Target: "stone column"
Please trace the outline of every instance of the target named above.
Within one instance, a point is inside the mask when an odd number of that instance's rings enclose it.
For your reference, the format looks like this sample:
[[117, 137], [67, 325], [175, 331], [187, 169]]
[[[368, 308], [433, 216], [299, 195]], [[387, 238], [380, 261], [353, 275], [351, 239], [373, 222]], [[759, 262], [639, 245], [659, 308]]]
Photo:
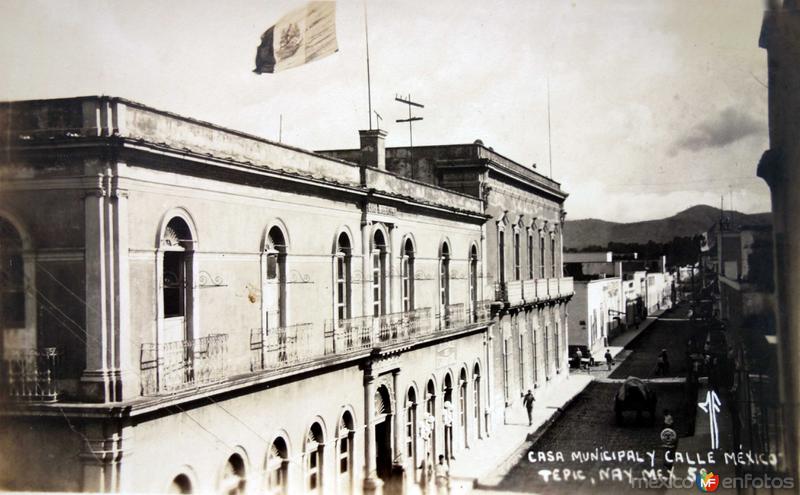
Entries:
[[365, 474], [363, 484], [363, 490], [365, 495], [382, 495], [382, 487], [383, 483], [381, 479], [377, 477], [374, 419], [374, 410], [375, 392], [374, 377], [372, 373], [371, 365], [367, 365], [364, 371], [364, 410], [365, 432]]

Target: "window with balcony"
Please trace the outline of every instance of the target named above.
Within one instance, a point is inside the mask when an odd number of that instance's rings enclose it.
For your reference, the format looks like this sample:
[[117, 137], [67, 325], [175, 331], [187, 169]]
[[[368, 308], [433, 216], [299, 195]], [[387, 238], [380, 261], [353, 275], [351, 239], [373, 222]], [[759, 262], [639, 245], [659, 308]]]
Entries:
[[528, 279], [534, 279], [534, 238], [532, 232], [529, 231], [527, 237], [527, 259]]
[[539, 275], [542, 279], [546, 278], [545, 269], [545, 241], [544, 234], [540, 232], [540, 242], [539, 251], [540, 249], [539, 258], [540, 262], [539, 267], [540, 271]]
[[440, 304], [444, 312], [446, 308], [449, 304], [450, 298], [449, 299], [450, 291], [450, 250], [448, 245], [446, 242], [442, 244], [441, 249], [439, 277], [440, 295]]
[[267, 330], [286, 326], [285, 316], [286, 294], [286, 247], [285, 236], [279, 227], [275, 226], [270, 229], [266, 237], [264, 257], [265, 271], [263, 279], [264, 283], [262, 301], [265, 321]]
[[161, 267], [162, 281], [162, 314], [164, 329], [164, 342], [186, 341], [194, 338], [191, 305], [193, 300], [194, 282], [194, 273], [193, 260], [195, 240], [191, 230], [185, 219], [179, 216], [174, 216], [167, 224], [161, 237], [162, 263]]
[[346, 233], [341, 233], [337, 240], [336, 251], [334, 256], [335, 270], [335, 292], [334, 296], [336, 317], [338, 321], [351, 318], [351, 243], [349, 238]]
[[26, 305], [25, 280], [22, 239], [16, 228], [6, 220], [0, 217], [0, 329], [26, 328], [26, 321], [25, 317]]
[[386, 314], [386, 261], [387, 247], [385, 237], [382, 231], [378, 230], [373, 236], [372, 257], [372, 276], [373, 298], [373, 316], [380, 316]]
[[413, 310], [415, 306], [414, 296], [415, 286], [414, 266], [415, 256], [413, 243], [410, 239], [406, 239], [403, 251], [403, 256], [401, 260], [401, 283], [403, 310], [405, 312], [409, 312]]

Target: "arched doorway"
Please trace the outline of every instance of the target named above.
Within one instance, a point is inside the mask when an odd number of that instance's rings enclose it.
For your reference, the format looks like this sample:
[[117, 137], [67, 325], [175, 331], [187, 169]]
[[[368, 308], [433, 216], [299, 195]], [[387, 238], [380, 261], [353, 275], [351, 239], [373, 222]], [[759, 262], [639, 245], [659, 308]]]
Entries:
[[353, 416], [350, 411], [345, 411], [342, 415], [340, 422], [337, 439], [338, 449], [337, 447], [338, 462], [337, 469], [338, 495], [349, 494], [353, 492], [353, 476], [354, 472], [353, 459], [353, 445], [355, 432]]
[[469, 443], [467, 428], [468, 409], [467, 390], [467, 384], [468, 384], [466, 368], [462, 368], [459, 378], [459, 419], [460, 437], [463, 447], [468, 447]]
[[322, 427], [319, 423], [315, 422], [311, 427], [307, 433], [305, 445], [305, 463], [306, 493], [311, 494], [323, 493], [322, 485], [323, 481], [324, 437]]
[[480, 367], [476, 362], [473, 372], [473, 423], [475, 427], [477, 438], [481, 438], [481, 386]]
[[381, 385], [376, 391], [374, 398], [375, 404], [373, 421], [375, 430], [376, 462], [376, 468], [378, 477], [386, 483], [390, 481], [392, 473], [392, 412], [391, 395], [386, 385]]
[[229, 458], [225, 465], [221, 479], [220, 486], [220, 492], [226, 495], [241, 495], [245, 493], [246, 483], [245, 462], [239, 454], [232, 454]]
[[192, 493], [192, 485], [189, 477], [184, 474], [180, 474], [173, 479], [168, 489], [168, 493], [173, 494], [188, 494]]
[[283, 438], [279, 437], [273, 441], [268, 452], [265, 469], [265, 493], [272, 495], [286, 495], [288, 492], [288, 451], [287, 444]]
[[418, 466], [417, 439], [417, 396], [414, 388], [410, 387], [407, 394], [405, 406], [406, 446], [405, 454], [407, 459], [411, 461], [413, 472], [416, 473], [416, 467]]
[[444, 453], [445, 459], [449, 460], [454, 458], [453, 447], [453, 425], [456, 420], [455, 413], [455, 407], [453, 403], [453, 387], [452, 378], [449, 372], [445, 375], [442, 387], [442, 394], [443, 398], [442, 407], [443, 411], [442, 418], [444, 429]]

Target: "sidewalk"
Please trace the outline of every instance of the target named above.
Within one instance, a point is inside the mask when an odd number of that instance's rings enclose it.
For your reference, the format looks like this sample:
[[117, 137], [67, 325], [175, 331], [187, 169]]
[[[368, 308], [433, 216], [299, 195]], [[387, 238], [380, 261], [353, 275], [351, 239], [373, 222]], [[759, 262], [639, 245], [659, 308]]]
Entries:
[[618, 366], [630, 355], [632, 351], [625, 348], [663, 315], [672, 308], [660, 310], [647, 317], [644, 321], [639, 324], [638, 328], [632, 328], [615, 337], [606, 348], [610, 350], [615, 362], [609, 370], [605, 362], [598, 361], [598, 365], [587, 370], [572, 370], [572, 376], [576, 375], [587, 374], [594, 378], [606, 378], [615, 371]]
[[560, 415], [562, 410], [593, 380], [592, 376], [585, 374], [571, 374], [561, 384], [537, 396], [533, 413], [533, 425], [528, 427], [527, 413], [521, 405], [518, 411], [513, 410], [506, 419], [506, 424], [494, 428], [489, 438], [485, 438], [473, 444], [468, 451], [451, 462], [451, 494], [462, 494], [470, 492], [478, 480], [485, 486], [495, 486], [502, 478], [525, 454], [532, 445]]

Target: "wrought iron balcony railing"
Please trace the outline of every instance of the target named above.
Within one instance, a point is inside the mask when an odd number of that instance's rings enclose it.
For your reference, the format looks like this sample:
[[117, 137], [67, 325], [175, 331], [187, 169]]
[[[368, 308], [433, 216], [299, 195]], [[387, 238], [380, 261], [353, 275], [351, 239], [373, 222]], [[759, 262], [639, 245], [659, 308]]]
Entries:
[[335, 321], [329, 320], [326, 323], [324, 338], [325, 343], [324, 350], [324, 355], [346, 354], [352, 352], [373, 348], [373, 317], [368, 316], [346, 319], [340, 319]]
[[213, 334], [197, 339], [169, 342], [162, 344], [145, 344], [141, 345], [140, 364], [140, 375], [142, 395], [177, 392], [220, 381], [226, 377], [228, 334]]
[[385, 344], [405, 341], [431, 333], [431, 308], [421, 308], [412, 310], [412, 311], [388, 314], [376, 318], [378, 333], [378, 343]]
[[487, 300], [482, 301], [477, 301], [474, 305], [473, 303], [472, 313], [470, 316], [472, 323], [482, 323], [487, 321], [492, 318], [492, 313], [491, 306], [493, 301]]
[[311, 323], [306, 323], [283, 327], [266, 329], [251, 329], [250, 340], [251, 362], [251, 371], [269, 370], [309, 361], [323, 354], [320, 346], [314, 346], [312, 341], [313, 333], [313, 327]]
[[11, 400], [32, 401], [54, 401], [58, 400], [59, 390], [55, 377], [58, 361], [58, 353], [55, 347], [48, 347], [39, 349], [29, 349], [6, 351], [8, 355], [3, 358], [3, 372], [2, 392], [5, 397]]
[[443, 312], [439, 314], [437, 318], [440, 330], [451, 329], [463, 326], [467, 323], [467, 317], [466, 308], [464, 303], [445, 305]]

